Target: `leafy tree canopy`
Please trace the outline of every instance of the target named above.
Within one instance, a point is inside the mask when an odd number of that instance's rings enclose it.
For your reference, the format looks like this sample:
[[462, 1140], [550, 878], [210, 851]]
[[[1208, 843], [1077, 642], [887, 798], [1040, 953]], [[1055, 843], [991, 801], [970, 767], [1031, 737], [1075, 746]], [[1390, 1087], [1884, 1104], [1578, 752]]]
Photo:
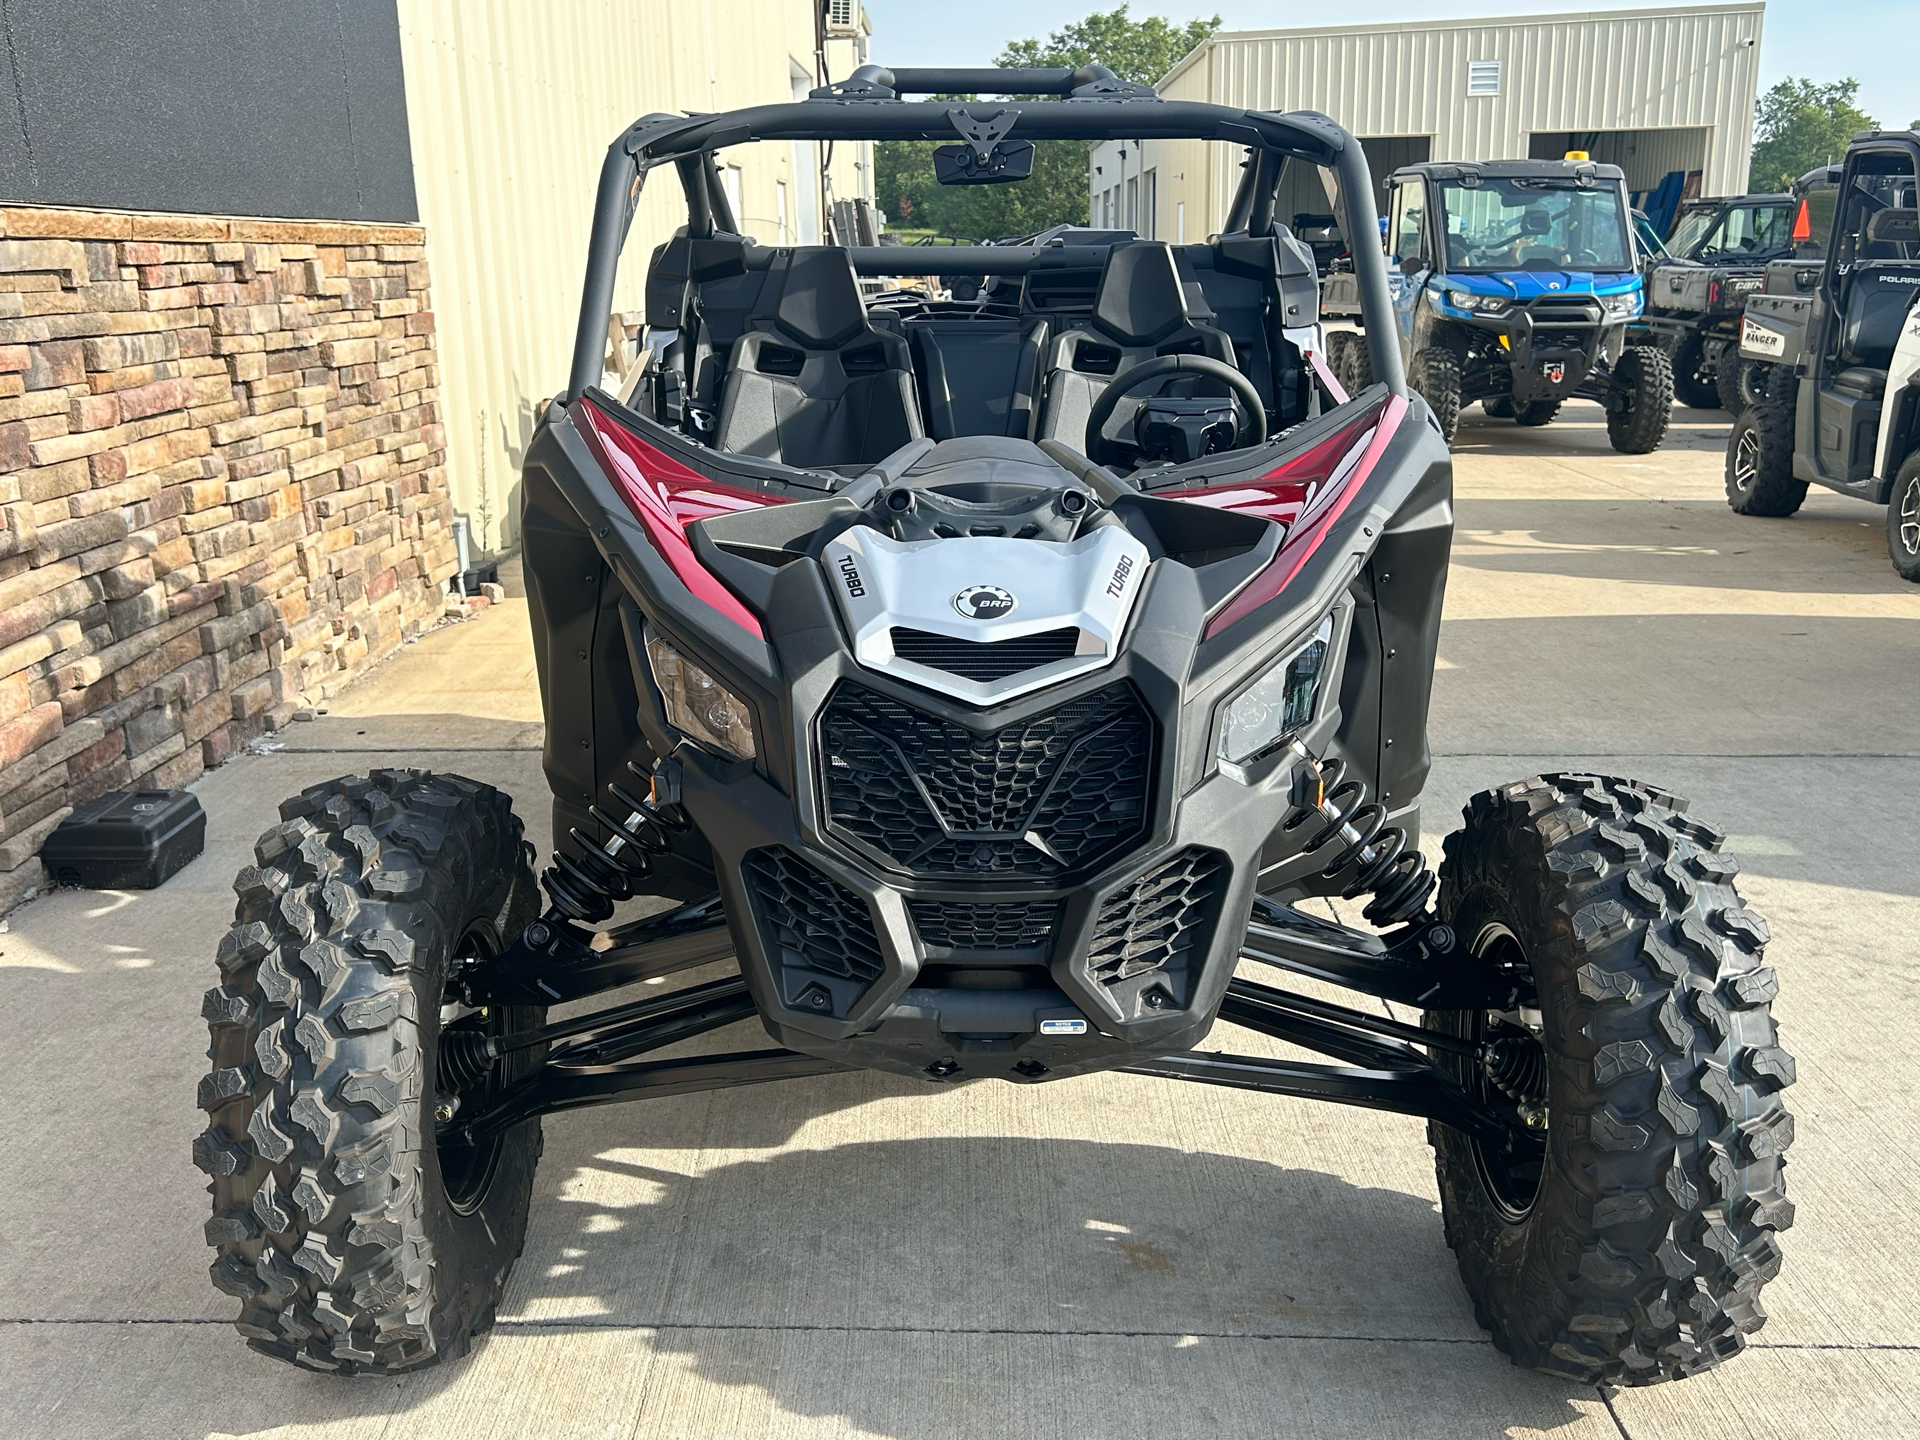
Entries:
[[[980, 240], [1026, 234], [1063, 222], [1088, 223], [1087, 142], [1046, 140], [1037, 144], [1033, 175], [1028, 181], [996, 186], [942, 187], [933, 182], [932, 141], [884, 141], [876, 145], [875, 174], [878, 203], [892, 225]], [[1015, 40], [994, 59], [1003, 69], [1105, 64], [1123, 79], [1151, 85], [1220, 26], [1220, 16], [1176, 26], [1158, 15], [1132, 20], [1124, 3], [1109, 12], [1096, 12], [1041, 39]]]
[[1818, 166], [1839, 161], [1855, 133], [1875, 127], [1875, 121], [1853, 104], [1859, 85], [1853, 78], [1823, 84], [1806, 78], [1786, 77], [1756, 102], [1756, 143], [1752, 153], [1749, 186], [1752, 192], [1783, 191], [1801, 175]]

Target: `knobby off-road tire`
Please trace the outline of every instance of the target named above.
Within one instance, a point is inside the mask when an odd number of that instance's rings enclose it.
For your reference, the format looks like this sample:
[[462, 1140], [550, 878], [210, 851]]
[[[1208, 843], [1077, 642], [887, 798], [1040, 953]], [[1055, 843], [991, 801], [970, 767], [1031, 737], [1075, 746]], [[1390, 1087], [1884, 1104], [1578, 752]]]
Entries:
[[1648, 454], [1659, 447], [1668, 429], [1674, 392], [1673, 364], [1662, 350], [1652, 346], [1627, 346], [1614, 366], [1614, 377], [1626, 391], [1624, 407], [1606, 411], [1609, 442], [1618, 453]]
[[1671, 360], [1675, 397], [1684, 405], [1693, 409], [1712, 409], [1721, 407], [1722, 402], [1715, 375], [1706, 374], [1703, 339], [1696, 331], [1684, 337], [1673, 352]]
[[[1741, 903], [1718, 831], [1684, 816], [1685, 801], [1631, 780], [1556, 773], [1476, 795], [1467, 807], [1465, 829], [1446, 838], [1439, 902], [1440, 916], [1482, 954], [1491, 935], [1532, 968], [1546, 1055], [1546, 1143], [1531, 1196], [1497, 1184], [1514, 1176], [1483, 1146], [1439, 1123], [1431, 1126], [1446, 1232], [1480, 1321], [1516, 1363], [1589, 1383], [1645, 1384], [1697, 1373], [1736, 1353], [1766, 1319], [1757, 1295], [1782, 1262], [1776, 1233], [1792, 1223], [1782, 1168], [1794, 1125], [1778, 1094], [1795, 1076], [1769, 1013], [1776, 975], [1760, 962], [1768, 927]], [[1429, 1012], [1429, 1027], [1470, 1035], [1464, 1012]], [[1448, 1061], [1465, 1084], [1477, 1063]]]
[[1515, 407], [1514, 418], [1517, 424], [1526, 427], [1543, 427], [1551, 423], [1558, 415], [1562, 402], [1558, 400], [1544, 400], [1531, 402]]
[[1718, 407], [1736, 418], [1747, 409], [1746, 391], [1742, 373], [1744, 366], [1734, 346], [1729, 345], [1723, 352], [1715, 370], [1715, 385]]
[[1460, 358], [1452, 349], [1442, 345], [1436, 345], [1420, 352], [1414, 359], [1413, 376], [1414, 384], [1431, 408], [1444, 440], [1451, 446], [1457, 433], [1461, 410], [1462, 375]]
[[1371, 351], [1367, 335], [1363, 332], [1336, 332], [1348, 334], [1349, 338], [1336, 373], [1350, 396], [1355, 396], [1376, 383]]
[[1510, 395], [1484, 397], [1481, 402], [1484, 413], [1493, 418], [1515, 418], [1515, 403]]
[[1907, 581], [1920, 583], [1920, 450], [1915, 450], [1897, 471], [1890, 495], [1886, 519], [1889, 557], [1895, 572]]
[[[213, 1284], [242, 1302], [236, 1326], [256, 1350], [315, 1369], [391, 1374], [463, 1354], [491, 1322], [508, 1270], [521, 1250], [540, 1139], [538, 1120], [517, 1127], [493, 1146], [441, 1156], [434, 1141], [435, 1064], [449, 972], [460, 960], [495, 952], [534, 916], [537, 893], [508, 797], [470, 779], [409, 770], [379, 770], [313, 787], [281, 806], [283, 822], [265, 833], [236, 881], [236, 921], [217, 950], [222, 983], [205, 994], [212, 1066], [198, 1093], [211, 1125], [193, 1145], [195, 1162], [212, 1177]], [[501, 1031], [539, 1025], [540, 1008], [495, 1008], [485, 1027]], [[514, 1071], [538, 1062], [526, 1051]]]
[[1769, 378], [1765, 397], [1736, 416], [1726, 453], [1724, 479], [1729, 507], [1739, 514], [1764, 517], [1785, 517], [1800, 509], [1808, 491], [1808, 483], [1793, 476], [1794, 408], [1797, 397], [1797, 379], [1777, 366]]

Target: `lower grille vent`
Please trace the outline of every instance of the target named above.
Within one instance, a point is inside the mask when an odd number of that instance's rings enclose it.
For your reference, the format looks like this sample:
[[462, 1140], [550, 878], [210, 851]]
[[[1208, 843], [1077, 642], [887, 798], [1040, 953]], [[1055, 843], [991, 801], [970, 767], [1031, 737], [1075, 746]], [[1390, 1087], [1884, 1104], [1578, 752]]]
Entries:
[[1016, 950], [1043, 947], [1050, 940], [1058, 911], [1057, 903], [1000, 904], [928, 901], [911, 901], [908, 907], [923, 944], [957, 950]]
[[893, 627], [891, 636], [895, 657], [974, 681], [992, 682], [1074, 656], [1080, 640], [1080, 629], [1071, 626], [997, 642], [975, 642], [905, 627]]
[[1095, 980], [1113, 987], [1142, 977], [1165, 976], [1173, 1001], [1185, 1003], [1191, 970], [1205, 957], [1230, 874], [1227, 860], [1216, 852], [1189, 847], [1107, 898], [1099, 911], [1088, 956], [1088, 967]]
[[[743, 876], [762, 934], [782, 975], [785, 1000], [838, 1013], [883, 971], [882, 953], [867, 904], [858, 894], [813, 868], [782, 847], [753, 850], [743, 862]], [[811, 999], [817, 993], [826, 1003]]]

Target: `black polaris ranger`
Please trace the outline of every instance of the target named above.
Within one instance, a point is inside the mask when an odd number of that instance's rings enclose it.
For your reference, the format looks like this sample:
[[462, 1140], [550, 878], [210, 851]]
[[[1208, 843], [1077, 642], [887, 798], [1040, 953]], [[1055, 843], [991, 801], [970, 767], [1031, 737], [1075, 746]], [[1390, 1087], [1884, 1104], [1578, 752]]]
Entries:
[[[212, 1039], [196, 1160], [211, 1176], [213, 1276], [252, 1346], [289, 1364], [387, 1374], [460, 1354], [491, 1322], [527, 1230], [544, 1114], [870, 1068], [926, 1085], [1038, 1084], [1105, 1071], [1383, 1109], [1428, 1121], [1445, 1233], [1478, 1317], [1515, 1361], [1584, 1382], [1653, 1383], [1717, 1365], [1765, 1322], [1758, 1295], [1780, 1266], [1791, 1063], [1774, 1029], [1767, 926], [1741, 902], [1720, 833], [1655, 784], [1585, 772], [1536, 775], [1473, 796], [1435, 876], [1418, 847], [1430, 692], [1452, 529], [1450, 458], [1426, 403], [1405, 381], [1380, 249], [1353, 257], [1378, 383], [1346, 396], [1317, 353], [1313, 259], [1274, 214], [1283, 162], [1332, 170], [1348, 235], [1375, 233], [1362, 147], [1329, 118], [1168, 101], [1095, 68], [1013, 71], [863, 69], [805, 101], [720, 114], [646, 116], [614, 141], [602, 171], [570, 383], [542, 416], [524, 461], [523, 533], [556, 845], [541, 880], [508, 796], [462, 777], [388, 768], [307, 788], [259, 840], [204, 1008]], [[911, 248], [758, 243], [742, 234], [715, 152], [749, 143], [927, 140], [944, 183], [1017, 183], [1042, 145], [1115, 138], [1224, 146], [1240, 190], [1202, 242], [1070, 230], [1043, 244]], [[1613, 270], [1624, 254], [1624, 206], [1599, 178], [1493, 197], [1533, 256]], [[680, 186], [688, 223], [651, 253], [643, 368], [617, 394], [601, 387], [617, 268], [646, 181]], [[868, 303], [860, 276], [989, 276], [973, 300], [938, 291]], [[586, 1012], [553, 1008], [698, 967], [706, 973]], [[1252, 979], [1253, 967], [1354, 990], [1353, 1006]], [[1219, 1052], [1250, 1031], [1329, 1058]], [[1213, 1193], [1197, 1168], [1195, 1205], [1225, 1215], [1246, 1198]], [[1059, 97], [1018, 102], [905, 99], [955, 92]], [[1354, 925], [1300, 906], [1315, 897], [1352, 901]], [[733, 1045], [668, 1048], [750, 1023]], [[1005, 1235], [978, 1263], [1004, 1265], [1024, 1240]], [[900, 1223], [932, 1231], [952, 1218], [902, 1211]], [[762, 1236], [727, 1251], [752, 1267]]]
[[1743, 318], [1740, 355], [1754, 364], [1764, 390], [1731, 431], [1726, 461], [1726, 489], [1731, 508], [1746, 515], [1785, 516], [1799, 509], [1811, 482], [1887, 507], [1887, 542], [1892, 566], [1903, 578], [1920, 582], [1920, 209], [1916, 208], [1920, 132], [1864, 133], [1849, 146], [1838, 186], [1824, 258], [1777, 261], [1770, 269], [1768, 291], [1749, 299]]
[[1645, 273], [1645, 310], [1628, 331], [1631, 342], [1660, 345], [1671, 356], [1675, 397], [1690, 408], [1741, 410], [1737, 357], [1740, 318], [1747, 296], [1762, 289], [1767, 262], [1792, 254], [1791, 230], [1797, 202], [1792, 194], [1768, 194], [1695, 200], [1684, 205], [1665, 244], [1667, 256], [1653, 258]]

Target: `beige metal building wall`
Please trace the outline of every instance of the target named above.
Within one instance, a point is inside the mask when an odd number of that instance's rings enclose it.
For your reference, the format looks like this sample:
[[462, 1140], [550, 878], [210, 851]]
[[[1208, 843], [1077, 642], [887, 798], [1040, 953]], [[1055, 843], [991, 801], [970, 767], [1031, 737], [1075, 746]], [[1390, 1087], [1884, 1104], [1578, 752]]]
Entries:
[[[431, 264], [450, 484], [456, 510], [470, 516], [477, 545], [501, 549], [513, 544], [519, 465], [540, 402], [566, 385], [597, 179], [609, 143], [634, 120], [651, 112], [708, 111], [788, 101], [815, 83], [813, 7], [801, 0], [398, 0], [417, 193]], [[767, 244], [817, 240], [818, 176], [817, 147], [766, 143], [723, 152], [744, 230]], [[616, 306], [639, 310], [647, 256], [686, 217], [680, 187], [671, 170], [650, 176], [621, 266]], [[848, 197], [871, 172], [870, 156], [841, 145], [834, 161], [836, 191]]]
[[[1702, 170], [1702, 193], [1739, 192], [1747, 177], [1764, 3], [1744, 3], [1655, 10], [1625, 10], [1468, 21], [1442, 21], [1217, 34], [1181, 61], [1158, 86], [1163, 96], [1259, 109], [1323, 111], [1359, 136], [1429, 136], [1434, 160], [1527, 157], [1534, 136], [1602, 134], [1594, 150], [1643, 153], [1648, 167], [1672, 154]], [[1169, 235], [1170, 206], [1187, 204], [1189, 239], [1221, 224], [1237, 177], [1237, 158], [1222, 148], [1202, 167], [1184, 153], [1158, 160], [1150, 143], [1144, 165], [1159, 169], [1160, 234]], [[1499, 61], [1499, 93], [1469, 94], [1470, 63]], [[1196, 231], [1195, 214], [1208, 217]]]

